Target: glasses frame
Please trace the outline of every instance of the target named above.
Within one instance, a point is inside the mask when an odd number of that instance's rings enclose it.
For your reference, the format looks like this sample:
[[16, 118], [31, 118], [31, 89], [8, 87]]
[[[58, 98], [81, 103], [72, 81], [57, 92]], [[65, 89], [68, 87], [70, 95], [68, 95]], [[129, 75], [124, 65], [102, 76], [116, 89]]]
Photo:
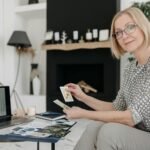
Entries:
[[[122, 38], [123, 37], [123, 33], [127, 34], [128, 35], [129, 35], [135, 32], [135, 31], [138, 26], [136, 23], [129, 23], [125, 25], [125, 28], [121, 30], [122, 29], [120, 29], [114, 33], [112, 35], [113, 38], [117, 39], [117, 40]], [[134, 30], [131, 32], [128, 31], [128, 29], [130, 29], [129, 26], [132, 27], [129, 25], [134, 25], [133, 28], [134, 26]], [[117, 32], [119, 32], [120, 33], [120, 37], [117, 38]], [[131, 31], [132, 30], [130, 30], [130, 31]]]

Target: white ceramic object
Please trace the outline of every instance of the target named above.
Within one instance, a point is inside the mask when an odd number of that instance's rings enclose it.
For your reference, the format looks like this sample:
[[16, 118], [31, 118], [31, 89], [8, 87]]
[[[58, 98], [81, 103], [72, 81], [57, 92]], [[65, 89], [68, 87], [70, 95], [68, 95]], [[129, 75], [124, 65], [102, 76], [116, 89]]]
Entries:
[[55, 41], [59, 41], [60, 39], [60, 33], [59, 32], [55, 32], [54, 35], [54, 39]]
[[87, 41], [91, 41], [92, 39], [92, 34], [89, 29], [86, 34], [86, 39]]
[[30, 116], [34, 116], [36, 113], [36, 109], [33, 105], [33, 107], [29, 107], [27, 111], [27, 115]]
[[103, 29], [105, 30], [100, 30], [99, 33], [99, 41], [105, 41], [109, 39], [109, 30], [107, 29]]
[[78, 40], [79, 38], [79, 34], [77, 30], [76, 30], [74, 31], [73, 32], [73, 40]]
[[32, 82], [33, 82], [33, 94], [36, 95], [40, 95], [41, 83], [40, 78], [39, 80], [38, 76], [35, 76]]
[[93, 29], [92, 32], [93, 36], [93, 40], [94, 39], [98, 38], [98, 29]]

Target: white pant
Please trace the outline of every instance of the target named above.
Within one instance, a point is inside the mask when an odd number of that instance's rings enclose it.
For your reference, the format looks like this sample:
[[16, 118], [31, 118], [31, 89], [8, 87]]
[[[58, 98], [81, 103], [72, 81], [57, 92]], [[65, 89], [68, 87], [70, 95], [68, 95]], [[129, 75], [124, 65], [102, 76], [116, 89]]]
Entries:
[[77, 145], [76, 144], [75, 150], [150, 150], [150, 133], [148, 132], [142, 131], [125, 125], [117, 123], [106, 123], [94, 121], [93, 122], [89, 124], [86, 130], [82, 136], [80, 140]]

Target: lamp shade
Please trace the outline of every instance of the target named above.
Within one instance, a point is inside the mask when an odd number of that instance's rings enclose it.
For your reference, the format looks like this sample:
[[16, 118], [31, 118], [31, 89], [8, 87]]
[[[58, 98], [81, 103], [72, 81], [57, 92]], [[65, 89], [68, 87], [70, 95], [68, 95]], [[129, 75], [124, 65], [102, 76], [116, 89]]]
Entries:
[[31, 47], [31, 44], [26, 32], [24, 31], [14, 31], [8, 42], [8, 45], [17, 47], [18, 48], [24, 48]]

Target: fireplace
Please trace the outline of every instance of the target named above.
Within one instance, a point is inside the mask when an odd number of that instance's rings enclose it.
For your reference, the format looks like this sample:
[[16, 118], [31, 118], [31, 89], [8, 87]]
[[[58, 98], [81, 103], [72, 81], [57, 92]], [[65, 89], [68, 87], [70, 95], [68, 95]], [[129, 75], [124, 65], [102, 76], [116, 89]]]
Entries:
[[[60, 112], [62, 110], [52, 102], [54, 101], [52, 100], [59, 99], [64, 102], [63, 98], [60, 91], [59, 87], [64, 85], [70, 82], [77, 83], [82, 80], [86, 82], [88, 84], [96, 89], [97, 91], [96, 93], [91, 91], [87, 93], [87, 94], [97, 98], [102, 99], [106, 101], [112, 101], [115, 97], [117, 93], [119, 86], [120, 69], [119, 61], [118, 61], [112, 57], [111, 52], [109, 48], [100, 48], [96, 49], [89, 50], [85, 49], [81, 49], [72, 51], [50, 50], [47, 51], [47, 89], [47, 110], [56, 111]], [[74, 105], [89, 109], [89, 108], [82, 103], [78, 101], [73, 101], [75, 102], [67, 103], [67, 105], [72, 106]]]

